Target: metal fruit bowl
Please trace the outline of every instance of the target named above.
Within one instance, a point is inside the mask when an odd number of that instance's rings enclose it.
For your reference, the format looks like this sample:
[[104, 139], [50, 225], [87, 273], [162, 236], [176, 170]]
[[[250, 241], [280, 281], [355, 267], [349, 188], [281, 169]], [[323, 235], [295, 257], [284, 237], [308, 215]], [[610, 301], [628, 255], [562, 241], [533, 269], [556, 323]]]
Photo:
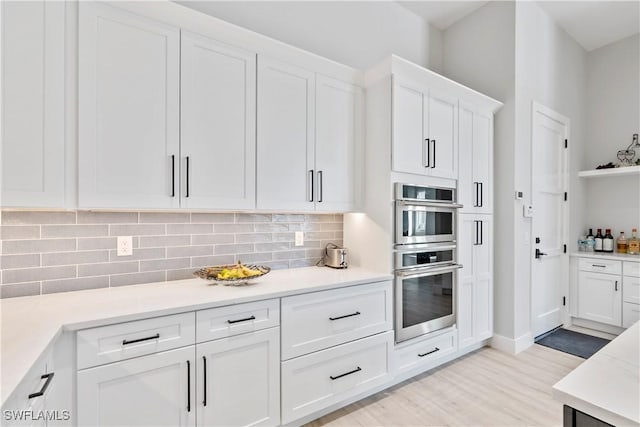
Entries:
[[[239, 263], [237, 264], [232, 264], [206, 267], [192, 273], [197, 277], [207, 280], [213, 283], [228, 286], [241, 286], [249, 284], [253, 280], [261, 277], [267, 274], [271, 271], [270, 267], [255, 265], [243, 265]], [[226, 279], [217, 277], [224, 269], [233, 269], [242, 266], [252, 271], [255, 271], [260, 273], [250, 277], [234, 278], [230, 278]]]

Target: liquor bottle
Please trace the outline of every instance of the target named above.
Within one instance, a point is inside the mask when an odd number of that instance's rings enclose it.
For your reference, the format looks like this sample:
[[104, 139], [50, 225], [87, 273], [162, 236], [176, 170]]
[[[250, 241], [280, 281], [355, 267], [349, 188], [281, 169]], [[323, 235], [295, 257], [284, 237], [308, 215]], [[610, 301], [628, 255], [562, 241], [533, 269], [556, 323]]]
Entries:
[[625, 236], [624, 231], [621, 231], [619, 236], [617, 240], [617, 252], [620, 253], [627, 253], [628, 242]]
[[632, 254], [635, 255], [640, 254], [640, 241], [636, 235], [638, 229], [634, 228], [632, 230], [632, 235], [628, 242], [627, 251], [628, 254]]
[[586, 237], [587, 240], [591, 238], [592, 239], [594, 239], [594, 236], [591, 228], [590, 227], [588, 235]]
[[595, 252], [602, 252], [603, 250], [603, 237], [601, 231], [601, 229], [597, 229], [597, 233], [595, 237]]
[[611, 233], [611, 229], [606, 229], [606, 232], [602, 242], [602, 252], [611, 253], [613, 253], [614, 249], [614, 239]]

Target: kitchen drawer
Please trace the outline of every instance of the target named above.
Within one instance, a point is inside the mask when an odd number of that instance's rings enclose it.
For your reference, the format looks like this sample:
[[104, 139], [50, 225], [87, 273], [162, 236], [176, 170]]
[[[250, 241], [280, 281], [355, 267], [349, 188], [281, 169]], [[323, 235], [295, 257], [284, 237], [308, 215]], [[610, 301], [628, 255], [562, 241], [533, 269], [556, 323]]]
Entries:
[[77, 339], [78, 369], [81, 369], [127, 359], [193, 344], [195, 343], [195, 316], [193, 312], [160, 317], [82, 330], [77, 333]]
[[618, 275], [622, 274], [622, 262], [620, 261], [599, 259], [600, 258], [580, 258], [579, 260], [578, 269], [581, 271], [601, 273], [612, 274]]
[[280, 320], [279, 299], [268, 300], [210, 309], [198, 311], [196, 312], [197, 336], [197, 342], [203, 342], [240, 334], [253, 331], [261, 330], [279, 325]]
[[395, 352], [396, 373], [401, 373], [421, 367], [426, 368], [434, 364], [434, 362], [456, 351], [456, 330], [451, 331], [404, 346], [398, 347]]
[[627, 261], [623, 262], [623, 274], [626, 276], [636, 277], [640, 278], [640, 262], [632, 262]]
[[282, 298], [282, 360], [288, 359], [392, 329], [392, 289], [391, 282], [382, 282]]
[[623, 301], [636, 304], [640, 304], [640, 277], [635, 277], [623, 276]]
[[629, 328], [631, 326], [640, 319], [640, 305], [626, 302], [623, 305], [623, 322], [622, 326], [625, 328]]
[[391, 354], [393, 350], [393, 332], [387, 332], [283, 362], [281, 371], [282, 411], [282, 423], [286, 424], [342, 401], [382, 385], [392, 379], [391, 366]]

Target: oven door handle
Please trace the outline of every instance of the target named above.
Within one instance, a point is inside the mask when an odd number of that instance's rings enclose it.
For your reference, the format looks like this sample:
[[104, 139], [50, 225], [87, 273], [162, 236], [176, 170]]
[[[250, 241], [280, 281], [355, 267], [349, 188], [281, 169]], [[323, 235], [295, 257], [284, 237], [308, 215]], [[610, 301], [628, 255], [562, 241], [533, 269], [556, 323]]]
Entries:
[[426, 246], [429, 244], [425, 244], [418, 248], [399, 248], [395, 250], [396, 253], [407, 254], [415, 253], [434, 252], [440, 252], [450, 250], [455, 250], [457, 246], [455, 244], [451, 245], [447, 244], [442, 246]]
[[451, 266], [442, 267], [438, 267], [424, 268], [403, 270], [399, 270], [395, 272], [396, 276], [403, 278], [411, 278], [437, 274], [444, 273], [452, 271], [463, 268], [463, 265], [459, 264], [449, 265]]
[[411, 201], [405, 200], [397, 200], [396, 203], [400, 206], [416, 206], [435, 207], [451, 209], [456, 209], [461, 208], [464, 206], [461, 204], [445, 202], [432, 202], [412, 200]]

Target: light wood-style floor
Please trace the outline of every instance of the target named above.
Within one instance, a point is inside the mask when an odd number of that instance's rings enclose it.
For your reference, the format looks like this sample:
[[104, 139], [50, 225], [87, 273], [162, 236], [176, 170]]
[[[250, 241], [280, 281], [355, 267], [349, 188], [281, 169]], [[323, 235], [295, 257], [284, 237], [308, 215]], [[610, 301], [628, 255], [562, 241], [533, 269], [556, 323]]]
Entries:
[[582, 363], [583, 359], [536, 344], [516, 356], [506, 354], [490, 348], [484, 348], [449, 363], [314, 421], [306, 426], [312, 427], [327, 426], [562, 426], [562, 405], [552, 398], [552, 385]]

